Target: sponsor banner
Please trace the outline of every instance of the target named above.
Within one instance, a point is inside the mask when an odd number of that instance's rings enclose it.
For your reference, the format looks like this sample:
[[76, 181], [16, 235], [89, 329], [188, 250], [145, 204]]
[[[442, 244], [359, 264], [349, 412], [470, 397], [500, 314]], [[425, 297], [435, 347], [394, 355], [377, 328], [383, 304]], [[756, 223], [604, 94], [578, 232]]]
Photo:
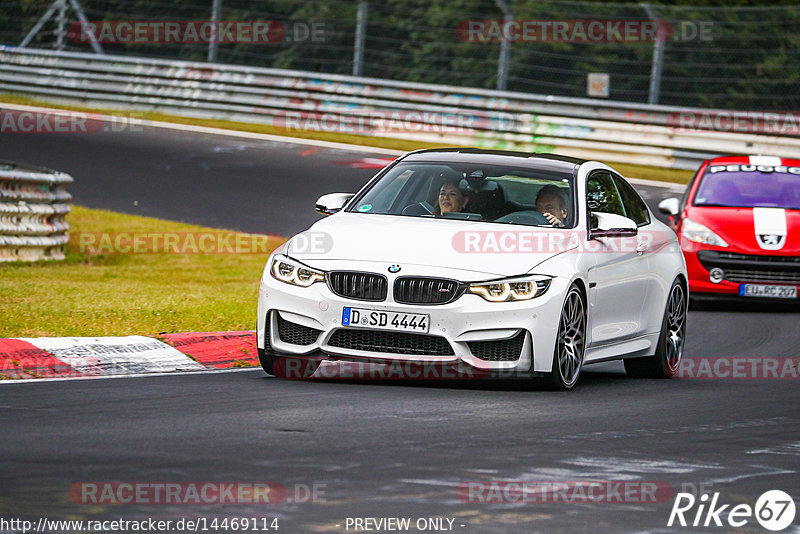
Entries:
[[67, 363], [27, 341], [18, 339], [0, 339], [0, 379], [15, 379], [55, 377], [69, 375], [73, 372], [72, 367]]
[[671, 501], [675, 491], [670, 483], [660, 481], [572, 480], [574, 481], [467, 481], [459, 484], [456, 491], [458, 499], [463, 503], [548, 504], [554, 503], [575, 504], [583, 503], [634, 504], [665, 503]]
[[230, 331], [228, 332], [211, 332], [203, 333], [193, 332], [187, 333], [167, 334], [160, 336], [164, 341], [184, 354], [189, 356], [205, 367], [216, 368], [250, 367], [259, 365], [257, 352], [255, 331]]
[[718, 357], [699, 357], [683, 358], [679, 365], [677, 377], [687, 379], [792, 379], [797, 380], [800, 376], [800, 357], [734, 357], [720, 356]]
[[69, 374], [73, 376], [107, 376], [144, 373], [202, 370], [204, 367], [170, 346], [155, 339], [143, 336], [126, 336], [124, 337], [82, 337], [60, 338], [18, 338], [52, 354], [56, 358], [70, 366], [72, 370]]

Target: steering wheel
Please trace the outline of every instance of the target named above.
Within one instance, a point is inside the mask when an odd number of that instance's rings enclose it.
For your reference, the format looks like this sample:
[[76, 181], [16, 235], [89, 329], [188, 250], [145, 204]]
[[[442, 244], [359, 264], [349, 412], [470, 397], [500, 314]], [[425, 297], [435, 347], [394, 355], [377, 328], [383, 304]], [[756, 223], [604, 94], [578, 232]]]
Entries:
[[434, 210], [433, 206], [429, 203], [425, 201], [422, 201], [415, 204], [410, 205], [404, 208], [401, 215], [418, 216], [423, 216], [427, 215], [432, 216], [434, 215]]

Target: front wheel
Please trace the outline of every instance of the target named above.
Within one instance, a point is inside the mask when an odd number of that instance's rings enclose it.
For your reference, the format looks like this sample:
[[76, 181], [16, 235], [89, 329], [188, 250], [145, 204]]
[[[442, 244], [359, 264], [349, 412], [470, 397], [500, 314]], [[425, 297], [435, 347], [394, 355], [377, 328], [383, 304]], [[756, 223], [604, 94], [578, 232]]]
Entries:
[[643, 357], [623, 360], [627, 375], [632, 377], [647, 378], [672, 378], [677, 376], [685, 342], [687, 309], [686, 291], [680, 280], [676, 279], [671, 286], [666, 305], [657, 347], [654, 356]]
[[583, 364], [585, 345], [586, 324], [587, 320], [585, 303], [582, 294], [577, 286], [572, 286], [568, 292], [563, 305], [559, 323], [553, 359], [553, 367], [548, 376], [548, 382], [554, 389], [564, 391], [572, 389], [577, 382]]
[[258, 348], [258, 354], [259, 362], [262, 368], [268, 375], [275, 376], [274, 367], [275, 357], [271, 352], [264, 349]]

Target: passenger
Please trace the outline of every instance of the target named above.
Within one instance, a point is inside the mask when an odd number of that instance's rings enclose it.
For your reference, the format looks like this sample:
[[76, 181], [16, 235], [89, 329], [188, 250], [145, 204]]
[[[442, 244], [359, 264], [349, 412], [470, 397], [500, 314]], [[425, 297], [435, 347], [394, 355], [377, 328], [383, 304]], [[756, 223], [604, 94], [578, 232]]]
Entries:
[[564, 227], [568, 214], [566, 203], [561, 189], [554, 185], [546, 185], [539, 190], [536, 199], [536, 210], [542, 213], [551, 225], [555, 227]]
[[469, 202], [469, 198], [463, 193], [455, 182], [445, 182], [440, 188], [437, 205], [435, 209], [435, 215], [440, 217], [443, 213], [452, 212], [461, 212]]

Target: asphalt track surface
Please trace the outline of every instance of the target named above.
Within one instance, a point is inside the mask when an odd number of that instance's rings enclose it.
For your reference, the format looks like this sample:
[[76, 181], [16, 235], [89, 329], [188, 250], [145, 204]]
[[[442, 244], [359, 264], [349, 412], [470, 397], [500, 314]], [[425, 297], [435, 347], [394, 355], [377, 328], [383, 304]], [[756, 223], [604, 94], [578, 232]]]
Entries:
[[[720, 504], [753, 504], [763, 491], [781, 488], [797, 498], [800, 488], [800, 391], [797, 380], [643, 380], [627, 378], [618, 363], [587, 367], [576, 390], [565, 394], [545, 391], [525, 382], [418, 381], [363, 383], [335, 381], [289, 381], [266, 377], [260, 370], [137, 378], [14, 383], [0, 385], [0, 518], [103, 519], [279, 517], [282, 532], [344, 532], [347, 517], [452, 517], [455, 532], [766, 532], [752, 518], [745, 528], [667, 528], [672, 501], [653, 503], [608, 502], [498, 503], [464, 502], [456, 491], [460, 483], [485, 480], [558, 481], [652, 481], [699, 493], [720, 493]], [[301, 230], [316, 219], [311, 206], [320, 193], [352, 190], [374, 173], [340, 164], [369, 155], [303, 146], [161, 131], [136, 134], [5, 136], [0, 143], [0, 157], [48, 166], [72, 173], [78, 181], [70, 188], [78, 204], [242, 230], [288, 234]], [[800, 353], [797, 311], [769, 305], [711, 303], [690, 312], [686, 357], [796, 358]], [[70, 501], [70, 485], [90, 481], [167, 482], [277, 482], [289, 488], [319, 485], [317, 501], [265, 505], [85, 505]], [[654, 188], [641, 188], [652, 206], [665, 192]], [[800, 532], [798, 517], [786, 532]]]

